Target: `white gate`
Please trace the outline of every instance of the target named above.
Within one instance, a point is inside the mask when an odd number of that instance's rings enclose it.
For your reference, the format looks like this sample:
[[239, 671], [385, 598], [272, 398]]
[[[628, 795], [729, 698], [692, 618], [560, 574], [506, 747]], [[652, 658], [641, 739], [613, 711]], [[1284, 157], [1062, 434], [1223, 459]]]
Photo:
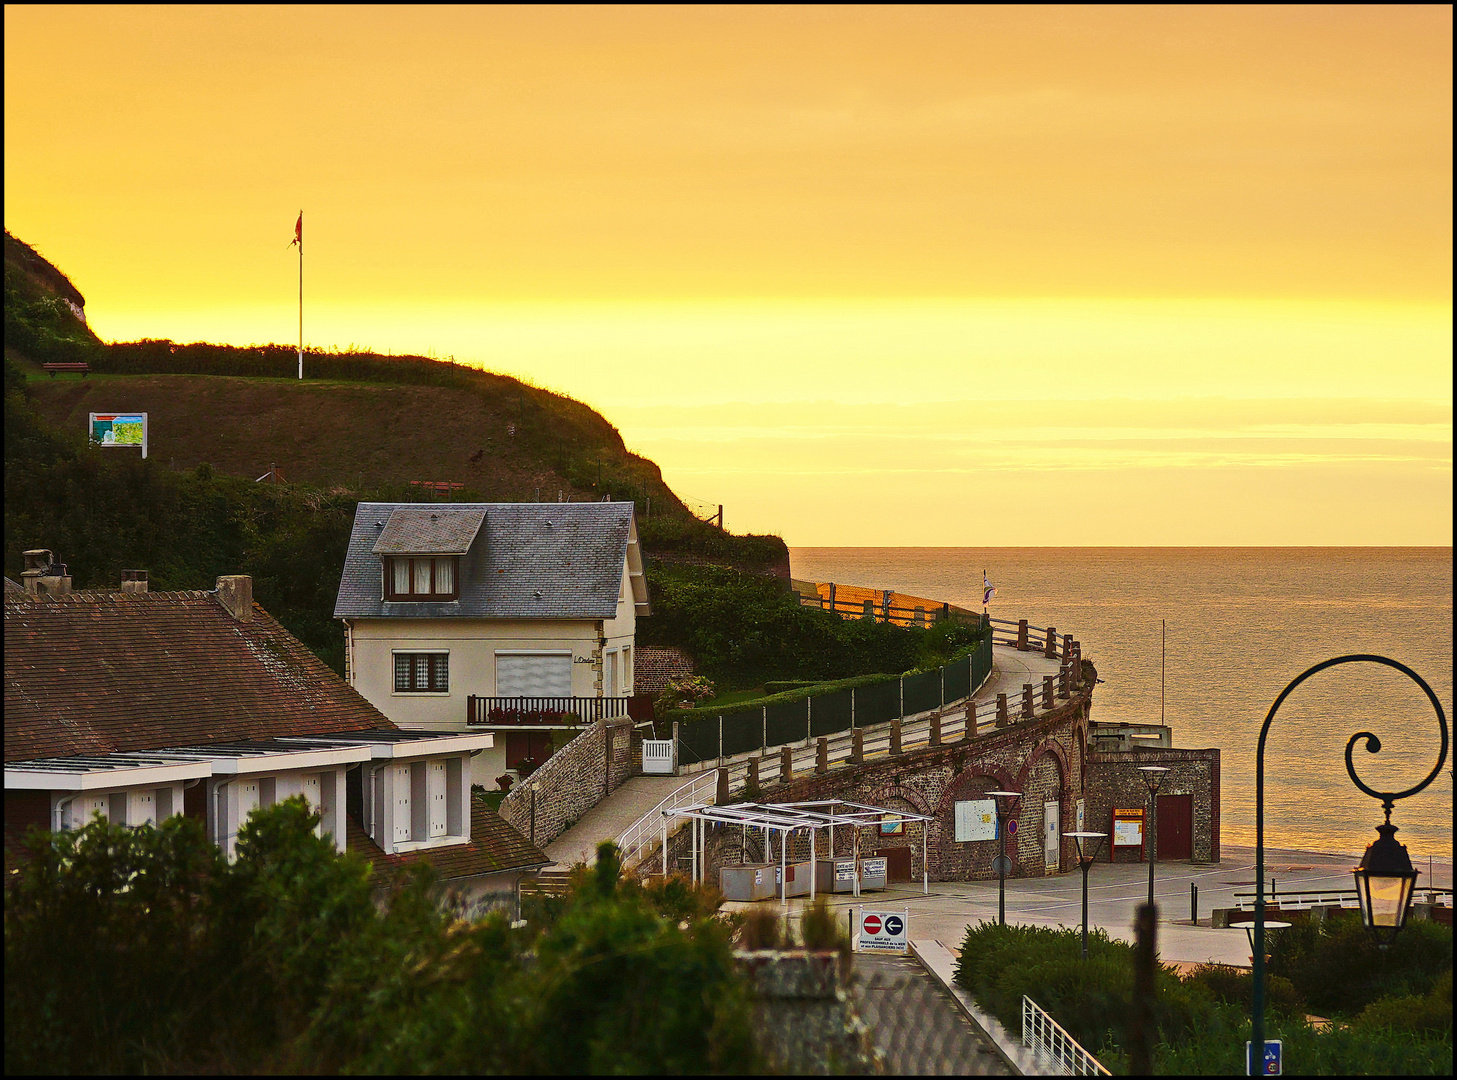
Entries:
[[1061, 871], [1061, 853], [1060, 804], [1056, 802], [1045, 802], [1044, 809], [1045, 866], [1047, 874]]
[[674, 740], [643, 740], [641, 744], [643, 773], [647, 775], [671, 775], [675, 772], [674, 749]]

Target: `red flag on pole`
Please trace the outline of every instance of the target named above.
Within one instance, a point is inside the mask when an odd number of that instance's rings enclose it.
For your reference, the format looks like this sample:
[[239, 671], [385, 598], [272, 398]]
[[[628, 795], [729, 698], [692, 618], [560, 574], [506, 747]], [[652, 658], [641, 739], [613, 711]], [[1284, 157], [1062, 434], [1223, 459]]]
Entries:
[[295, 237], [289, 246], [297, 244], [301, 247], [302, 233], [302, 211], [300, 213], [296, 223], [295, 232]]

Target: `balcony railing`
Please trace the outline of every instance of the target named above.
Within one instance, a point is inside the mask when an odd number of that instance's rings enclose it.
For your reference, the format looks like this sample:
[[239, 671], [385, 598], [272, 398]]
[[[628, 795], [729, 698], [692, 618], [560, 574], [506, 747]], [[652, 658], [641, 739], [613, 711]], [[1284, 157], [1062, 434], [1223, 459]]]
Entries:
[[646, 695], [611, 697], [496, 697], [467, 695], [467, 724], [492, 727], [553, 728], [581, 726], [603, 718], [628, 717], [640, 722], [652, 721], [652, 700]]

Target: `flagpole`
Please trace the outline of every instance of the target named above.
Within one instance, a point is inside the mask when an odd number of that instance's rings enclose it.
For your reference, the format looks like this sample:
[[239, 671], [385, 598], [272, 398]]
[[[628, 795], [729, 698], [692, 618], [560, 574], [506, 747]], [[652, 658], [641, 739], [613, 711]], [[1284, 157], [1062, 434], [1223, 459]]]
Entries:
[[302, 321], [302, 303], [303, 297], [302, 284], [302, 249], [301, 228], [302, 210], [300, 210], [299, 220], [300, 224], [298, 232], [299, 264], [299, 334], [298, 357], [298, 375], [299, 381], [303, 379]]

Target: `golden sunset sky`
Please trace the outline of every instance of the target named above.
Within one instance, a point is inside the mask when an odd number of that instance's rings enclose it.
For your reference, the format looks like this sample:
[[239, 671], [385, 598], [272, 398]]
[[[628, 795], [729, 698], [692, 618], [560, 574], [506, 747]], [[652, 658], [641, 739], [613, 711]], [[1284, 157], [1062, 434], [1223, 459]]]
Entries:
[[102, 337], [293, 343], [298, 263], [288, 244], [299, 208], [305, 211], [305, 342], [451, 356], [570, 394], [601, 410], [681, 493], [724, 506], [730, 529], [779, 532], [793, 545], [1450, 544], [1452, 539], [1451, 8], [1153, 8], [5, 8], [5, 225], [72, 276]]

